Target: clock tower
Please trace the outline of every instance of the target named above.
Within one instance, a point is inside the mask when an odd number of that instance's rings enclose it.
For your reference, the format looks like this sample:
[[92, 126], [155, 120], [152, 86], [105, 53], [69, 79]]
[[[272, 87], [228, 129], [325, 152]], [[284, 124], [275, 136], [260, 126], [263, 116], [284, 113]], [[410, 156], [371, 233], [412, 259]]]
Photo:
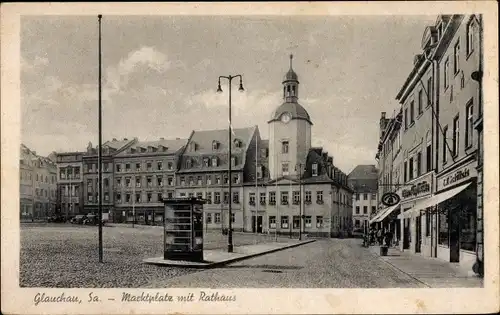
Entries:
[[282, 83], [283, 87], [283, 97], [284, 101], [273, 113], [270, 120], [268, 121], [270, 134], [269, 145], [269, 164], [270, 178], [273, 179], [283, 176], [297, 176], [296, 164], [305, 164], [308, 152], [311, 146], [311, 129], [312, 123], [309, 115], [305, 109], [298, 103], [298, 92], [299, 84], [298, 77], [292, 68], [293, 55], [290, 55], [290, 68], [286, 74]]

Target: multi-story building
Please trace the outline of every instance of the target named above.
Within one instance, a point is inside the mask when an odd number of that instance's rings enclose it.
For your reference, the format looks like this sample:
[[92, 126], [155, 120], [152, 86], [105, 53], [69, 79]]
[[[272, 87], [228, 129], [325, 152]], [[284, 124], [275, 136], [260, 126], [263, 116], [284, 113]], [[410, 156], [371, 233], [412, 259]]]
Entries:
[[36, 153], [32, 151], [27, 147], [21, 143], [20, 152], [20, 220], [29, 220], [33, 219], [34, 211], [34, 166], [36, 158]]
[[378, 171], [375, 165], [357, 165], [348, 176], [348, 183], [350, 188], [354, 191], [352, 203], [352, 217], [354, 229], [358, 232], [363, 232], [369, 225], [369, 221], [372, 215], [373, 215], [377, 212], [378, 200]]
[[[458, 262], [462, 266], [470, 270], [476, 259], [477, 239], [477, 157], [477, 143], [474, 130], [474, 122], [479, 113], [480, 108], [479, 103], [481, 91], [477, 82], [472, 79], [472, 73], [480, 70], [479, 58], [480, 54], [479, 39], [480, 35], [479, 20], [477, 15], [454, 15], [446, 19], [440, 17], [437, 23], [439, 43], [435, 51], [442, 52], [436, 59], [439, 66], [440, 75], [439, 86], [439, 124], [442, 128], [441, 133], [437, 135], [437, 147], [436, 190], [435, 203], [438, 207], [437, 226], [437, 244], [436, 256], [451, 262]], [[442, 38], [439, 38], [439, 27], [443, 27]]]
[[164, 206], [161, 197], [171, 198], [175, 196], [176, 184], [176, 172], [178, 168], [178, 160], [186, 143], [185, 139], [168, 140], [161, 138], [155, 141], [135, 141], [124, 149], [114, 155], [113, 161], [114, 165], [113, 178], [109, 183], [114, 188], [109, 190], [115, 195], [113, 199], [114, 205], [113, 222], [134, 222], [154, 225], [163, 223]]
[[[352, 191], [347, 184], [347, 176], [333, 165], [333, 158], [321, 148], [311, 147], [311, 119], [305, 108], [298, 103], [298, 77], [291, 66], [283, 81], [283, 103], [276, 108], [268, 122], [270, 131], [270, 139], [262, 139], [258, 127], [233, 129], [232, 156], [228, 157], [229, 130], [193, 131], [181, 156], [177, 178], [176, 197], [204, 197], [207, 201], [205, 208], [205, 224], [208, 229], [222, 229], [228, 226], [230, 218], [234, 229], [262, 233], [297, 234], [301, 231], [308, 234], [327, 236], [351, 233], [352, 227]], [[232, 219], [227, 215], [231, 199]], [[228, 175], [230, 162], [232, 171], [230, 178]], [[229, 182], [232, 186], [229, 193]]]
[[[108, 215], [113, 213], [114, 199], [113, 179], [114, 167], [114, 156], [125, 150], [137, 142], [136, 138], [130, 140], [126, 139], [120, 140], [115, 139], [105, 142], [102, 146], [102, 181], [103, 179], [102, 188], [103, 195], [102, 204], [102, 212]], [[87, 149], [82, 157], [83, 171], [83, 186], [84, 214], [98, 212], [98, 202], [99, 198], [98, 191], [98, 149], [89, 142]]]
[[51, 159], [37, 155], [36, 152], [31, 150], [25, 146], [21, 144], [20, 171], [20, 212], [22, 220], [34, 220], [43, 219], [55, 213], [56, 207], [56, 165]]
[[[249, 146], [255, 142], [257, 127], [233, 129], [231, 148], [232, 156], [228, 157], [229, 149], [228, 145], [229, 137], [228, 130], [193, 131], [181, 156], [176, 180], [178, 197], [195, 197], [204, 198], [208, 201], [205, 207], [205, 223], [208, 228], [220, 228], [227, 227], [229, 223], [228, 213], [229, 199], [231, 197], [232, 211], [232, 225], [235, 230], [243, 230], [243, 185], [245, 170], [249, 168]], [[230, 179], [228, 175], [230, 162], [232, 171]], [[229, 190], [229, 181], [231, 181], [231, 194]]]
[[82, 175], [83, 165], [82, 159], [84, 152], [63, 152], [57, 154], [56, 160], [57, 170], [57, 213], [66, 217], [71, 217], [78, 214], [84, 214], [83, 190], [83, 173]]
[[[422, 53], [414, 57], [414, 67], [397, 96], [401, 104], [402, 117], [401, 140], [403, 178], [398, 192], [402, 199], [396, 207], [400, 207], [402, 213], [397, 217], [401, 220], [400, 229], [403, 239], [400, 248], [418, 254], [445, 259], [469, 270], [476, 261], [478, 245], [482, 245], [481, 234], [476, 227], [482, 224], [478, 211], [483, 211], [477, 204], [478, 195], [483, 195], [478, 190], [477, 154], [482, 134], [474, 132], [474, 123], [482, 114], [480, 77], [481, 69], [480, 41], [481, 36], [480, 17], [476, 15], [440, 15], [434, 25], [426, 28], [422, 40]], [[379, 156], [383, 156], [385, 139], [379, 143]]]

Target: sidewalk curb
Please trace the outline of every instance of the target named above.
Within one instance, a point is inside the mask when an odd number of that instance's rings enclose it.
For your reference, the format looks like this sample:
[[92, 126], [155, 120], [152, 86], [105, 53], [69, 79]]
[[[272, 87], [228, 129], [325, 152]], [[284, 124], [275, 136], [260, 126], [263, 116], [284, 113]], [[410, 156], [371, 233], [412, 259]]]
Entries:
[[424, 285], [429, 288], [432, 288], [432, 286], [427, 283], [404, 271], [395, 265], [391, 263], [387, 260], [381, 258], [381, 256], [375, 253], [370, 249], [368, 247], [368, 251], [379, 260], [385, 263], [394, 269], [399, 271], [403, 273], [409, 277]]
[[296, 247], [303, 245], [305, 245], [317, 241], [315, 240], [306, 240], [308, 241], [303, 241], [296, 244], [292, 244], [284, 247], [274, 249], [258, 253], [252, 254], [246, 256], [235, 258], [228, 260], [211, 264], [207, 267], [210, 268], [214, 268], [239, 261], [260, 256], [267, 254], [273, 253], [279, 251]]
[[288, 249], [311, 243], [317, 240], [307, 240], [298, 243], [265, 251], [234, 258], [229, 259], [218, 262], [208, 263], [205, 265], [197, 264], [199, 265], [185, 265], [164, 263], [142, 262], [145, 263], [152, 264], [162, 266], [176, 267], [190, 269], [211, 269], [219, 267], [236, 262], [256, 257], [272, 253], [279, 251]]

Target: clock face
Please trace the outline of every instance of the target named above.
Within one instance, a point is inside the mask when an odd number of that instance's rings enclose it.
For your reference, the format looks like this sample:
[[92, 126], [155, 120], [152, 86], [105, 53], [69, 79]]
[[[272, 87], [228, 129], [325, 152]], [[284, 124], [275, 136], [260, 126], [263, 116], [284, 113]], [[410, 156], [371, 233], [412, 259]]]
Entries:
[[288, 123], [291, 119], [291, 114], [287, 112], [285, 113], [283, 113], [281, 117], [281, 121], [285, 123]]

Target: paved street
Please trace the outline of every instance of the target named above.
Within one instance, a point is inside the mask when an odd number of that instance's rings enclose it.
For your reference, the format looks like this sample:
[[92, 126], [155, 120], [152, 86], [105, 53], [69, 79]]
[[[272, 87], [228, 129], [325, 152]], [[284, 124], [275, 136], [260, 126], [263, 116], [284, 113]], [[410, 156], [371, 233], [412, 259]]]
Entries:
[[[21, 224], [20, 286], [27, 287], [140, 287], [148, 284], [154, 279], [165, 279], [194, 272], [192, 269], [163, 267], [148, 265], [142, 263], [143, 258], [163, 256], [163, 231], [161, 227], [130, 226], [108, 226], [103, 228], [103, 240], [104, 264], [98, 263], [98, 229], [94, 226], [88, 226], [64, 224], [53, 224], [33, 223], [35, 224]], [[235, 233], [234, 238], [234, 246], [273, 241], [273, 236]], [[227, 238], [218, 231], [209, 231], [205, 236], [204, 246], [208, 249], [226, 248]]]
[[[315, 242], [249, 259], [213, 269], [203, 270], [142, 264], [144, 258], [163, 256], [162, 227], [137, 226], [133, 228], [123, 225], [105, 227], [103, 231], [104, 264], [98, 263], [97, 236], [97, 227], [63, 224], [22, 224], [21, 232], [20, 286], [59, 287], [200, 287], [221, 288], [225, 287], [340, 288], [397, 288], [440, 287], [478, 287], [482, 284], [476, 279], [464, 277], [444, 261], [419, 257], [410, 258], [404, 254], [392, 254], [387, 257], [379, 257], [375, 247], [363, 248], [360, 239], [319, 239]], [[246, 233], [234, 233], [234, 246], [274, 242], [274, 235], [257, 235]], [[205, 248], [225, 250], [227, 238], [218, 231], [209, 231], [205, 236]], [[285, 243], [291, 239], [284, 237], [278, 240]]]
[[150, 283], [149, 287], [208, 287], [212, 288], [251, 287], [314, 288], [355, 288], [426, 287], [425, 285], [391, 266], [377, 257], [368, 249], [361, 247], [361, 239], [326, 239], [298, 247], [273, 253], [229, 265], [225, 267], [198, 272], [166, 280], [159, 279]]

